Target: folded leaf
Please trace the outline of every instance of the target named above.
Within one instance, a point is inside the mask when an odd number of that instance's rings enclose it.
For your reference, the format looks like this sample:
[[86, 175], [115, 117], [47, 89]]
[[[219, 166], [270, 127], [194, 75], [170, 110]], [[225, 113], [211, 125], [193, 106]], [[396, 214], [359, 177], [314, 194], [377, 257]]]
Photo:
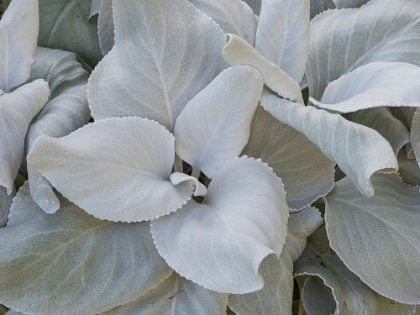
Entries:
[[3, 304], [28, 314], [53, 314], [86, 315], [97, 314], [119, 305], [132, 301], [154, 288], [170, 274], [171, 270], [155, 250], [148, 223], [137, 223], [129, 224], [98, 220], [87, 214], [64, 198], [60, 197], [61, 208], [55, 215], [49, 215], [42, 211], [30, 197], [28, 184], [25, 184], [19, 191], [13, 203], [8, 227], [0, 229], [0, 247], [2, 254], [0, 258], [0, 298]]
[[324, 91], [328, 84], [345, 74], [361, 66], [376, 61], [394, 61], [411, 63], [420, 66], [420, 55], [416, 52], [420, 44], [420, 3], [415, 0], [371, 0], [360, 9], [330, 10], [316, 17], [311, 23], [311, 34], [310, 38], [308, 63], [306, 72], [311, 96], [315, 99], [320, 100]]
[[372, 196], [374, 192], [373, 187], [370, 181], [370, 177], [376, 172], [386, 172], [384, 173], [396, 172], [398, 168], [397, 160], [388, 142], [374, 130], [361, 125], [350, 122], [337, 114], [333, 114], [307, 106], [281, 99], [272, 93], [264, 90], [261, 102], [262, 106], [270, 113], [281, 122], [290, 126], [302, 133], [324, 153], [328, 158], [337, 163], [340, 168], [352, 181], [363, 194], [367, 196]]
[[420, 211], [418, 206], [420, 202], [420, 194], [418, 188], [405, 185], [397, 174], [387, 175], [379, 174], [371, 177], [375, 188], [375, 195], [369, 198], [362, 196], [347, 178], [341, 180], [326, 198], [326, 226], [331, 246], [348, 268], [358, 275], [362, 281], [379, 293], [396, 301], [409, 304], [420, 304], [420, 289], [418, 285], [420, 281], [420, 272], [417, 266], [420, 259], [420, 246], [418, 241], [420, 234], [418, 227], [420, 223]]
[[326, 194], [333, 188], [334, 180], [335, 163], [328, 159], [306, 136], [292, 128], [282, 123], [267, 112], [259, 105], [252, 120], [251, 131], [251, 135], [248, 143], [242, 153], [255, 158], [260, 158], [271, 167], [284, 184], [285, 188], [288, 206], [293, 209], [301, 209], [305, 207]]
[[244, 39], [253, 46], [255, 46], [255, 38], [258, 22], [258, 18], [250, 7], [243, 0], [187, 0], [195, 5], [198, 10], [212, 18], [221, 28], [225, 34], [232, 33]]
[[385, 138], [390, 144], [394, 152], [396, 156], [402, 147], [410, 142], [409, 130], [407, 128], [399, 119], [395, 118], [387, 107], [377, 107], [365, 110], [357, 111], [351, 115], [353, 122], [366, 126], [375, 130]]
[[168, 214], [182, 207], [191, 197], [193, 188], [185, 181], [175, 187], [170, 181], [170, 176], [175, 157], [174, 142], [174, 137], [162, 126], [153, 121], [137, 117], [126, 117], [124, 118], [111, 118], [95, 122], [77, 130], [69, 135], [58, 139], [42, 135], [35, 142], [27, 158], [28, 164], [45, 176], [57, 190], [84, 210], [98, 218], [114, 221], [133, 222], [149, 220]]
[[214, 79], [227, 65], [221, 55], [224, 39], [223, 33], [218, 25], [211, 19], [199, 11], [186, 0], [149, 0], [135, 1], [113, 0], [113, 8], [115, 32], [115, 45], [111, 52], [107, 54], [93, 72], [88, 85], [89, 102], [93, 118], [98, 119], [120, 116], [139, 116], [155, 120], [172, 132], [175, 120], [187, 103], [191, 99]]
[[418, 164], [416, 160], [410, 159], [409, 159], [404, 151], [402, 151], [398, 154], [399, 172], [399, 173], [401, 177], [405, 183], [413, 186], [420, 185], [420, 169]]
[[229, 307], [238, 314], [245, 315], [263, 314], [266, 315], [291, 314], [292, 307], [294, 283], [293, 280], [293, 261], [299, 257], [306, 245], [306, 237], [308, 236], [321, 225], [323, 221], [317, 209], [309, 207], [299, 212], [291, 214], [289, 218], [287, 236], [285, 245], [279, 259], [272, 256], [267, 257], [261, 264], [260, 271], [265, 283], [263, 288], [257, 292], [240, 295], [229, 295]]
[[39, 21], [38, 0], [14, 0], [8, 7], [0, 21], [0, 89], [7, 93], [11, 91], [11, 89], [24, 83], [29, 79], [32, 65], [35, 61], [33, 56], [35, 52], [37, 43], [39, 28]]
[[101, 51], [104, 56], [111, 50], [114, 45], [114, 27], [112, 6], [113, 0], [102, 0], [99, 13], [98, 24], [98, 33], [99, 43]]
[[7, 188], [7, 193], [11, 194], [13, 187], [13, 183], [16, 176], [21, 165], [24, 154], [25, 143], [25, 139], [30, 122], [41, 109], [48, 100], [49, 92], [48, 84], [43, 80], [37, 80], [20, 87], [11, 93], [5, 94], [0, 96], [0, 166], [0, 185]]
[[231, 160], [218, 172], [208, 187], [208, 192], [202, 204], [191, 201], [175, 213], [152, 221], [152, 234], [158, 251], [171, 267], [184, 277], [208, 289], [220, 292], [242, 294], [258, 290], [263, 287], [263, 281], [259, 272], [259, 267], [263, 259], [270, 254], [280, 255], [286, 238], [288, 212], [282, 183], [266, 164], [245, 156]]
[[261, 96], [264, 84], [261, 76], [257, 70], [248, 66], [236, 66], [224, 71], [190, 101], [177, 118], [174, 131], [176, 151], [180, 158], [190, 164], [193, 169], [200, 170], [209, 178], [213, 178], [218, 171], [227, 161], [240, 154], [249, 139], [251, 121]]
[[285, 72], [276, 65], [264, 57], [253, 47], [244, 40], [233, 34], [226, 35], [227, 43], [223, 49], [223, 57], [233, 66], [244, 64], [254, 67], [260, 72], [264, 79], [264, 83], [271, 89], [276, 92], [282, 97], [290, 99], [294, 101], [303, 102], [301, 91], [299, 84], [295, 81]]
[[266, 58], [277, 65], [291, 77], [294, 81], [299, 82], [302, 80], [305, 70], [308, 52], [309, 34], [310, 8], [309, 0], [263, 0], [262, 4], [256, 39], [256, 49]]
[[311, 98], [310, 101], [318, 107], [342, 113], [348, 113], [379, 106], [389, 106], [400, 107], [404, 106], [415, 107], [420, 106], [420, 67], [411, 64], [399, 62], [374, 62], [360, 67], [353, 71], [342, 76], [334, 82], [329, 83], [322, 97], [322, 101], [319, 102]]
[[15, 194], [8, 195], [7, 192], [6, 188], [2, 187], [0, 187], [0, 227], [5, 227], [8, 220], [9, 211], [11, 206], [14, 195]]
[[91, 1], [81, 0], [39, 0], [40, 32], [38, 42], [39, 46], [51, 48], [56, 48], [77, 53], [93, 68], [102, 57], [99, 46], [96, 24], [90, 23], [88, 21], [90, 15]]
[[136, 315], [140, 314], [145, 315], [187, 315], [191, 314], [208, 315], [226, 315], [228, 299], [228, 294], [223, 294], [208, 290], [174, 273], [155, 289], [133, 302], [120, 306], [100, 315]]

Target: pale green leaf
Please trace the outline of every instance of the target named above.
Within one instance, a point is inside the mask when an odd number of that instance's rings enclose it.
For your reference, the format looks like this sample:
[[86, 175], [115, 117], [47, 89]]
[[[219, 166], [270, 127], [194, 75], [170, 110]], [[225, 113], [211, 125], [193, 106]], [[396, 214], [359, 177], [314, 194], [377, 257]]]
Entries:
[[0, 299], [5, 305], [28, 314], [51, 314], [90, 315], [100, 313], [116, 306], [130, 302], [145, 294], [169, 276], [171, 270], [158, 254], [154, 246], [148, 223], [117, 223], [95, 219], [65, 199], [60, 197], [61, 209], [53, 216], [42, 211], [30, 197], [28, 183], [19, 190], [13, 203], [8, 226], [0, 230], [0, 247], [2, 254], [0, 258]]
[[174, 138], [164, 127], [153, 121], [137, 117], [125, 117], [101, 120], [87, 125], [64, 137], [56, 139], [43, 135], [37, 138], [27, 158], [28, 164], [45, 176], [57, 190], [84, 210], [98, 218], [114, 221], [135, 222], [153, 219], [177, 210], [191, 198], [193, 189], [186, 180], [176, 186], [171, 183], [170, 176], [175, 157]]
[[418, 206], [420, 202], [420, 195], [418, 187], [412, 187], [404, 184], [397, 174], [378, 174], [371, 177], [375, 190], [375, 195], [369, 198], [361, 195], [348, 178], [339, 181], [333, 190], [327, 197], [325, 221], [331, 246], [348, 268], [360, 277], [362, 281], [379, 293], [394, 300], [409, 304], [420, 304], [420, 289], [418, 285], [420, 281], [420, 272], [417, 266], [420, 259], [420, 245], [418, 241], [420, 237], [420, 211]]
[[261, 289], [264, 283], [259, 271], [259, 267], [263, 259], [270, 254], [280, 256], [286, 237], [288, 211], [283, 184], [264, 162], [246, 157], [232, 159], [215, 176], [209, 186], [207, 194], [202, 204], [191, 201], [175, 213], [152, 221], [152, 234], [158, 251], [171, 267], [184, 277], [208, 289], [220, 292], [243, 294]]
[[209, 178], [213, 178], [218, 171], [227, 161], [240, 154], [249, 139], [251, 121], [261, 96], [263, 88], [263, 79], [257, 70], [248, 66], [237, 66], [226, 69], [191, 100], [177, 117], [174, 131], [176, 152], [180, 158], [190, 164], [193, 169], [200, 170]]
[[369, 0], [332, 0], [337, 8], [339, 9], [346, 8], [356, 8], [362, 6], [362, 5], [367, 3]]
[[102, 0], [99, 13], [98, 24], [98, 33], [99, 43], [101, 51], [104, 56], [111, 50], [114, 45], [114, 27], [112, 6], [113, 0]]
[[245, 2], [251, 7], [256, 15], [260, 15], [261, 5], [262, 0], [242, 0]]
[[7, 192], [6, 188], [0, 186], [0, 227], [5, 227], [8, 220], [9, 211], [11, 206], [14, 195], [15, 194], [12, 194], [8, 195]]
[[259, 106], [253, 118], [251, 129], [251, 135], [248, 144], [242, 153], [256, 158], [260, 158], [265, 162], [269, 164], [284, 184], [285, 188], [288, 206], [293, 209], [301, 209], [328, 193], [333, 188], [334, 182], [334, 171], [335, 163], [328, 159], [306, 136], [292, 128], [282, 123]]
[[414, 159], [409, 159], [404, 151], [400, 151], [398, 155], [399, 171], [400, 175], [405, 183], [406, 183], [413, 186], [420, 185], [420, 169], [418, 164], [416, 160]]
[[113, 0], [113, 7], [115, 34], [115, 44], [111, 52], [106, 55], [91, 75], [88, 86], [88, 94], [92, 115], [96, 119], [120, 116], [138, 116], [155, 120], [172, 132], [177, 117], [189, 100], [206, 86], [227, 66], [221, 54], [224, 43], [224, 36], [220, 28], [213, 20], [197, 10], [192, 4], [184, 0], [153, 0], [131, 1]]

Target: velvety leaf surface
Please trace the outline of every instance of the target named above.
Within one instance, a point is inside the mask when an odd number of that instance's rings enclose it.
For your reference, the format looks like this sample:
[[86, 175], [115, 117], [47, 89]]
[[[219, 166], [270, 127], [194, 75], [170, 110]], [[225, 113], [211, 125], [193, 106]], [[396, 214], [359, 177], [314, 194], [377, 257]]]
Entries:
[[244, 0], [253, 10], [256, 15], [259, 15], [260, 13], [261, 7], [262, 3], [261, 5], [262, 0]]
[[415, 0], [371, 0], [366, 5], [359, 9], [330, 10], [320, 15], [311, 22], [311, 32], [309, 48], [309, 56], [306, 74], [309, 84], [311, 96], [319, 101], [328, 83], [337, 79], [342, 75], [368, 63], [380, 61], [394, 61], [405, 62], [420, 65], [420, 56], [417, 52], [420, 44], [420, 3]]
[[102, 0], [91, 0], [90, 12], [89, 17], [89, 21], [92, 22], [92, 17], [98, 14], [99, 14], [101, 4]]
[[96, 119], [119, 116], [139, 116], [155, 120], [172, 132], [177, 117], [187, 103], [191, 99], [217, 76], [227, 65], [221, 55], [224, 39], [223, 33], [218, 25], [211, 19], [196, 9], [192, 4], [185, 0], [155, 0], [131, 1], [113, 0], [113, 6], [115, 33], [115, 45], [111, 52], [107, 54], [91, 75], [88, 86], [88, 94], [92, 115]]
[[288, 206], [293, 209], [302, 209], [319, 198], [327, 194], [332, 188], [334, 184], [334, 173], [335, 163], [328, 159], [306, 136], [292, 128], [282, 123], [259, 106], [253, 118], [251, 126], [251, 135], [248, 143], [242, 153], [246, 155], [261, 159], [272, 167], [274, 171], [284, 184], [285, 188]]
[[192, 315], [196, 314], [203, 315], [226, 315], [226, 311], [228, 302], [228, 294], [219, 293], [212, 291], [206, 289], [174, 273], [155, 289], [133, 302], [127, 304], [113, 309], [108, 312], [103, 313], [100, 315], [136, 315], [140, 314], [145, 315]]
[[113, 0], [102, 0], [99, 13], [98, 24], [98, 33], [99, 43], [101, 51], [104, 56], [111, 50], [114, 45], [114, 30], [113, 15], [112, 6]]
[[226, 35], [227, 43], [223, 49], [223, 57], [233, 66], [243, 64], [251, 66], [255, 68], [260, 72], [264, 79], [264, 83], [271, 89], [276, 92], [282, 97], [303, 103], [301, 91], [299, 84], [295, 81], [285, 72], [276, 65], [261, 55], [257, 50], [244, 40], [233, 34]]
[[409, 159], [404, 151], [402, 151], [398, 154], [399, 172], [399, 173], [404, 182], [408, 184], [413, 186], [420, 185], [420, 169], [418, 164], [416, 160], [414, 159]]
[[192, 200], [175, 213], [152, 221], [152, 234], [158, 251], [171, 267], [184, 277], [208, 289], [226, 293], [247, 293], [261, 289], [264, 285], [258, 268], [265, 257], [271, 254], [280, 255], [286, 238], [288, 211], [283, 185], [280, 180], [264, 162], [246, 157], [232, 159], [218, 172], [210, 184], [206, 196], [201, 204]]
[[96, 24], [88, 22], [90, 14], [91, 1], [81, 0], [39, 0], [40, 30], [40, 34], [38, 40], [38, 45], [43, 47], [54, 48], [75, 52], [83, 58], [91, 67], [95, 66], [102, 57], [98, 41], [97, 29]]
[[302, 133], [313, 143], [318, 146], [323, 153], [329, 158], [337, 163], [341, 170], [350, 177], [353, 182], [364, 195], [370, 196], [374, 193], [370, 178], [375, 172], [396, 172], [398, 166], [396, 158], [389, 143], [374, 130], [348, 121], [339, 115], [329, 113], [323, 110], [318, 110], [313, 107], [300, 104], [281, 99], [272, 93], [264, 91], [261, 102], [263, 107], [281, 122], [290, 126]]
[[35, 52], [39, 29], [39, 19], [38, 0], [16, 0], [11, 2], [0, 21], [0, 89], [7, 93], [13, 88], [25, 83], [29, 78], [31, 70], [31, 66], [35, 61], [33, 56]]
[[293, 297], [293, 289], [294, 285], [293, 278], [293, 261], [297, 259], [304, 249], [306, 245], [306, 237], [308, 236], [321, 225], [323, 221], [317, 209], [308, 207], [299, 212], [290, 214], [286, 242], [279, 259], [272, 256], [265, 258], [261, 265], [260, 270], [262, 276], [264, 280], [264, 287], [259, 291], [252, 293], [240, 295], [229, 295], [229, 307], [239, 315], [248, 315], [261, 314], [268, 315], [291, 314]]
[[0, 246], [2, 254], [0, 258], [0, 301], [10, 307], [28, 314], [41, 315], [51, 314], [88, 315], [100, 313], [118, 305], [128, 303], [154, 288], [170, 274], [171, 270], [158, 254], [154, 247], [148, 223], [117, 223], [95, 219], [64, 198], [60, 197], [61, 209], [53, 216], [42, 211], [30, 197], [28, 184], [25, 184], [19, 191], [13, 203], [8, 227], [0, 229]]
[[277, 65], [291, 77], [294, 81], [299, 82], [302, 80], [305, 70], [308, 51], [309, 35], [310, 5], [309, 0], [263, 0], [262, 4], [256, 39], [256, 49], [266, 58]]
[[372, 176], [372, 181], [375, 188], [375, 195], [369, 198], [362, 196], [347, 178], [337, 183], [334, 189], [326, 198], [326, 216], [327, 230], [331, 246], [348, 268], [358, 275], [362, 281], [381, 294], [385, 296], [404, 303], [416, 304], [420, 303], [420, 289], [418, 285], [420, 278], [418, 263], [420, 259], [420, 248], [419, 244], [420, 232], [418, 228], [420, 221], [419, 211], [420, 195], [418, 188], [405, 185], [396, 174], [380, 174]]
[[369, 0], [332, 0], [337, 8], [339, 9], [346, 8], [356, 8], [362, 6], [362, 5], [367, 3]]
[[326, 314], [333, 315], [337, 307], [334, 297], [330, 288], [324, 284], [320, 278], [315, 276], [308, 276], [301, 291], [301, 297], [303, 305], [307, 315], [315, 315]]
[[43, 80], [37, 80], [20, 87], [11, 93], [0, 95], [0, 162], [0, 185], [6, 187], [9, 195], [13, 189], [13, 183], [16, 176], [21, 165], [24, 154], [25, 143], [25, 139], [30, 122], [41, 109], [48, 100], [49, 92], [48, 84]]
[[410, 135], [409, 131], [403, 122], [393, 116], [390, 110], [386, 107], [377, 107], [364, 110], [362, 110], [352, 113], [351, 117], [353, 122], [361, 124], [375, 130], [385, 138], [390, 144], [394, 152], [396, 156], [402, 147], [410, 142]]
[[224, 71], [190, 101], [177, 118], [174, 131], [176, 152], [180, 158], [190, 164], [193, 169], [200, 170], [209, 178], [213, 178], [218, 171], [227, 161], [240, 154], [249, 139], [251, 121], [261, 96], [264, 84], [263, 79], [257, 70], [248, 66], [235, 66]]
[[57, 139], [42, 135], [35, 142], [27, 158], [28, 164], [41, 173], [51, 182], [54, 187], [70, 200], [92, 215], [101, 219], [128, 222], [150, 220], [177, 210], [191, 198], [193, 188], [185, 181], [175, 187], [170, 181], [170, 176], [175, 157], [174, 138], [164, 127], [153, 121], [137, 117], [126, 117], [101, 120], [85, 126], [67, 136]]
[[418, 164], [420, 165], [420, 111], [418, 108], [414, 113], [412, 118], [410, 136], [411, 144], [413, 148], [414, 154]]
[[253, 46], [255, 46], [255, 38], [258, 22], [258, 17], [255, 16], [253, 10], [244, 1], [240, 0], [187, 0], [195, 5], [198, 10], [212, 18], [221, 28], [225, 34], [232, 33], [244, 39]]
[[8, 220], [9, 211], [11, 206], [14, 195], [15, 194], [8, 195], [5, 187], [0, 187], [0, 227], [5, 227]]
[[399, 107], [406, 106], [415, 107], [420, 106], [420, 67], [411, 64], [398, 62], [375, 62], [359, 67], [355, 70], [342, 76], [333, 82], [329, 83], [322, 97], [322, 102], [310, 98], [311, 102], [318, 107], [342, 113], [347, 113], [369, 108], [383, 106], [390, 106]]
[[310, 0], [310, 19], [312, 19], [317, 15], [324, 11], [324, 4], [323, 0]]

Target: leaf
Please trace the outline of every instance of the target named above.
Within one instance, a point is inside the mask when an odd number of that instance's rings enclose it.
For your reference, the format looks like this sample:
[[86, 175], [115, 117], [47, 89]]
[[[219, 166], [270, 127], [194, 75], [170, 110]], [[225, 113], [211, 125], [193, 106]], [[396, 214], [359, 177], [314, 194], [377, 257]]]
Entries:
[[297, 259], [306, 246], [306, 238], [324, 222], [316, 208], [308, 207], [299, 212], [290, 214], [286, 242], [283, 250], [279, 259], [269, 255], [261, 264], [260, 271], [265, 283], [263, 288], [257, 292], [240, 295], [229, 295], [229, 307], [238, 314], [243, 315], [248, 315], [261, 314], [268, 315], [291, 314], [292, 308], [294, 281], [293, 283], [293, 261]]
[[263, 259], [270, 254], [280, 255], [286, 238], [288, 212], [282, 183], [265, 163], [246, 157], [232, 159], [218, 172], [208, 187], [208, 193], [201, 204], [192, 200], [176, 213], [152, 221], [151, 229], [156, 247], [161, 255], [174, 270], [184, 277], [208, 289], [220, 292], [243, 294], [261, 289], [264, 283], [258, 270]]
[[145, 315], [176, 315], [180, 314], [219, 315], [226, 315], [228, 299], [228, 295], [208, 290], [174, 273], [155, 289], [133, 302], [127, 304], [113, 309], [100, 315], [136, 315], [140, 314]]
[[31, 121], [42, 108], [48, 99], [49, 91], [48, 84], [42, 80], [37, 80], [20, 87], [14, 91], [0, 96], [0, 161], [3, 161], [0, 165], [0, 185], [7, 188], [7, 193], [11, 194], [13, 187], [13, 183], [21, 165], [24, 154], [25, 140], [29, 125]]
[[191, 4], [184, 0], [155, 0], [131, 1], [113, 0], [113, 6], [115, 33], [115, 46], [94, 70], [88, 84], [88, 94], [92, 115], [96, 120], [108, 117], [125, 116], [139, 116], [155, 120], [172, 132], [177, 117], [189, 100], [205, 87], [227, 66], [221, 55], [221, 51], [224, 44], [224, 37], [220, 28], [212, 19], [201, 13]]
[[114, 30], [113, 15], [112, 6], [113, 0], [102, 0], [102, 3], [100, 7], [98, 22], [98, 33], [99, 43], [101, 51], [104, 56], [109, 53], [114, 45]]
[[339, 9], [346, 8], [357, 8], [367, 3], [370, 0], [332, 0], [337, 8]]
[[251, 7], [257, 16], [260, 14], [261, 7], [262, 3], [261, 4], [262, 0], [242, 0], [245, 2]]
[[28, 164], [45, 176], [57, 190], [61, 192], [64, 196], [87, 212], [100, 219], [115, 221], [132, 222], [146, 221], [176, 211], [191, 198], [193, 188], [185, 181], [175, 187], [170, 181], [170, 176], [175, 157], [174, 142], [174, 137], [162, 126], [153, 121], [137, 117], [127, 117], [102, 120], [87, 125], [64, 137], [56, 139], [43, 135], [36, 140], [27, 158]]
[[35, 52], [39, 28], [39, 21], [38, 0], [13, 0], [5, 12], [0, 21], [0, 54], [0, 89], [7, 93], [16, 87], [24, 83], [30, 78], [31, 66], [35, 61], [33, 56]]
[[404, 182], [408, 184], [413, 186], [420, 185], [420, 169], [418, 164], [416, 160], [410, 159], [407, 156], [405, 152], [401, 151], [398, 155], [399, 171], [400, 175]]
[[352, 113], [352, 121], [356, 123], [364, 125], [375, 130], [380, 134], [386, 139], [387, 139], [393, 149], [395, 156], [402, 148], [404, 146], [410, 142], [409, 130], [407, 128], [401, 121], [394, 117], [390, 111], [387, 107], [377, 107], [359, 111]]
[[305, 207], [326, 194], [333, 188], [334, 182], [334, 173], [335, 163], [328, 159], [305, 135], [282, 123], [259, 106], [254, 116], [251, 127], [251, 135], [248, 143], [242, 153], [255, 158], [260, 158], [271, 166], [279, 178], [281, 178], [285, 188], [288, 206], [293, 209], [301, 209]]
[[416, 49], [420, 44], [420, 4], [414, 0], [372, 0], [359, 9], [331, 10], [320, 15], [311, 22], [311, 34], [309, 46], [309, 55], [306, 74], [309, 84], [310, 95], [315, 99], [321, 99], [323, 93], [329, 82], [331, 82], [361, 66], [373, 62], [383, 61], [394, 62], [405, 62], [420, 65], [420, 59]]
[[311, 20], [316, 16], [322, 12], [324, 11], [324, 4], [323, 0], [310, 0], [310, 18]]
[[100, 313], [116, 306], [130, 302], [154, 288], [170, 274], [171, 270], [155, 250], [151, 236], [148, 223], [138, 223], [128, 224], [97, 220], [60, 196], [61, 209], [55, 215], [48, 215], [39, 208], [30, 197], [27, 182], [19, 191], [13, 203], [8, 227], [0, 229], [0, 246], [2, 254], [0, 258], [0, 297], [3, 303], [14, 309], [30, 314], [52, 314], [87, 315]]
[[[303, 291], [302, 296], [306, 310], [308, 315], [328, 314], [333, 313], [338, 315], [351, 314], [394, 315], [403, 315], [414, 314], [414, 306], [402, 304], [383, 297], [372, 290], [366, 285], [343, 264], [338, 257], [330, 254], [323, 254], [319, 259], [310, 249], [305, 251], [295, 265], [297, 274], [305, 274], [312, 275], [306, 281]], [[338, 310], [334, 311], [337, 306]]]
[[370, 108], [382, 106], [390, 106], [399, 107], [406, 106], [415, 107], [420, 106], [420, 67], [411, 64], [399, 62], [375, 62], [359, 67], [355, 70], [342, 76], [334, 82], [329, 83], [322, 97], [322, 101], [319, 102], [311, 98], [310, 100], [315, 106], [341, 113], [348, 113]]
[[414, 113], [413, 115], [410, 134], [411, 144], [413, 148], [414, 154], [418, 164], [420, 165], [420, 112], [418, 108]]
[[302, 133], [313, 143], [330, 159], [336, 162], [339, 167], [352, 181], [361, 192], [367, 196], [372, 196], [374, 192], [370, 177], [376, 172], [383, 172], [385, 173], [396, 172], [398, 168], [397, 160], [388, 142], [374, 130], [348, 121], [339, 115], [329, 113], [323, 110], [319, 110], [312, 107], [280, 99], [271, 92], [264, 91], [261, 101], [262, 106], [270, 113], [281, 122], [290, 126]]
[[256, 39], [256, 49], [267, 59], [277, 65], [291, 77], [294, 81], [299, 82], [302, 80], [305, 70], [308, 52], [309, 34], [310, 6], [310, 0], [263, 0], [262, 4]]
[[[77, 55], [73, 53], [38, 47], [35, 57], [37, 62], [32, 69], [31, 80], [42, 78], [46, 80], [51, 88], [50, 100], [45, 106], [35, 122], [30, 127], [26, 139], [26, 152], [30, 152], [29, 151], [37, 137], [43, 134], [53, 137], [62, 137], [87, 124], [91, 116], [87, 100], [86, 85], [89, 74], [83, 69], [81, 64], [77, 62]], [[50, 183], [38, 172], [28, 165], [28, 176], [31, 195], [34, 200], [42, 209], [48, 213], [53, 213], [59, 209], [59, 201], [54, 192]]]
[[281, 69], [275, 64], [260, 55], [258, 51], [244, 40], [233, 34], [228, 34], [226, 37], [227, 43], [223, 49], [222, 53], [224, 58], [233, 66], [243, 64], [251, 66], [255, 68], [260, 72], [264, 79], [264, 83], [271, 89], [276, 92], [282, 97], [290, 99], [294, 101], [303, 102], [301, 91], [298, 83], [291, 78], [288, 74]]
[[240, 0], [187, 0], [190, 2], [199, 10], [210, 17], [220, 26], [225, 34], [232, 33], [244, 39], [253, 46], [255, 46], [255, 38], [258, 22], [258, 17], [255, 16], [253, 10], [244, 2]]
[[91, 0], [90, 13], [88, 19], [89, 22], [93, 22], [92, 19], [94, 16], [99, 14], [101, 4], [102, 0]]
[[7, 315], [27, 315], [20, 312], [12, 310], [10, 310], [6, 313], [4, 314]]
[[420, 258], [420, 247], [417, 241], [420, 237], [418, 227], [420, 223], [419, 209], [420, 197], [418, 187], [412, 187], [405, 185], [397, 175], [385, 175], [379, 174], [371, 177], [375, 188], [375, 195], [369, 198], [362, 196], [347, 178], [337, 183], [334, 189], [326, 198], [326, 219], [328, 236], [332, 248], [351, 271], [358, 275], [362, 281], [382, 295], [402, 303], [411, 304], [420, 304], [420, 289], [418, 285], [420, 278], [420, 274], [416, 264]]
[[200, 170], [209, 178], [213, 178], [220, 168], [230, 159], [239, 155], [249, 139], [251, 121], [261, 96], [264, 83], [262, 77], [256, 69], [246, 66], [239, 66], [229, 68], [216, 77], [211, 83], [194, 97], [185, 107], [177, 118], [174, 131], [176, 151], [180, 158], [190, 164], [194, 170]]
[[6, 224], [8, 220], [9, 211], [11, 206], [14, 195], [15, 194], [8, 195], [7, 192], [6, 188], [0, 186], [0, 228], [6, 226]]
[[80, 85], [86, 85], [89, 77], [89, 73], [83, 69], [82, 65], [77, 61], [77, 54], [70, 52], [66, 52], [61, 50], [38, 47], [35, 54], [36, 63], [33, 65], [31, 73], [30, 81], [33, 81], [37, 79], [43, 79], [47, 81], [49, 85], [51, 93], [50, 94], [50, 100], [56, 97], [65, 91], [73, 87]]
[[40, 34], [38, 40], [38, 45], [45, 47], [56, 49], [56, 48], [76, 53], [82, 57], [91, 67], [94, 67], [102, 57], [98, 41], [97, 29], [96, 25], [88, 22], [90, 14], [91, 1], [81, 0], [39, 0], [40, 30]]

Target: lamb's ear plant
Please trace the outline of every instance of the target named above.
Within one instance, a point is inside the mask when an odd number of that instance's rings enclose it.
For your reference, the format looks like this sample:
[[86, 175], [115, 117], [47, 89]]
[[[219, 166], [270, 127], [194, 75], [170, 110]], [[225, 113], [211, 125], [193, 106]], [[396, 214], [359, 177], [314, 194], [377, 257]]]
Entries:
[[420, 108], [420, 5], [414, 0], [90, 0], [12, 0], [0, 21], [0, 254], [0, 303], [12, 309], [6, 314], [132, 315], [321, 314], [413, 315], [420, 300], [419, 238], [420, 208]]

